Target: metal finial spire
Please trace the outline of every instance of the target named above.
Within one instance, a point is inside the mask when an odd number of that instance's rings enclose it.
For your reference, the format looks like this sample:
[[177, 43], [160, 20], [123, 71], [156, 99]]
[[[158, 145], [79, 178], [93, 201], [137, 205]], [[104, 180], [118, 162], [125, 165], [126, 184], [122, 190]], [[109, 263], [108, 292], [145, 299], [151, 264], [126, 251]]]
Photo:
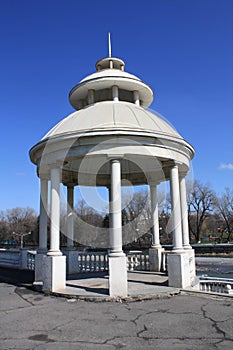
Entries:
[[111, 57], [111, 35], [109, 31], [108, 36], [108, 57]]

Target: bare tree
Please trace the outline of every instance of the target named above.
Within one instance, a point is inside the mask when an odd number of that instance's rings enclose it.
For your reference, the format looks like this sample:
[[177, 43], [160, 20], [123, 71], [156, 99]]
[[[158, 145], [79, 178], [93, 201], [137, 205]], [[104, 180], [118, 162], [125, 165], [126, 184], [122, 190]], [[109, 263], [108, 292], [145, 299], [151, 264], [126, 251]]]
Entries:
[[36, 225], [37, 219], [37, 215], [34, 209], [28, 207], [24, 208], [17, 207], [12, 209], [8, 209], [6, 212], [6, 217], [12, 231], [23, 233], [29, 232], [34, 230]]
[[9, 224], [5, 215], [4, 211], [1, 211], [0, 214], [0, 241], [3, 243], [9, 239], [10, 239], [12, 234], [10, 230]]
[[225, 192], [219, 197], [215, 196], [215, 210], [216, 212], [222, 220], [224, 227], [220, 227], [219, 229], [220, 233], [227, 232], [228, 236], [227, 235], [227, 240], [230, 241], [232, 232], [233, 230], [233, 191], [229, 188], [225, 188]]
[[188, 198], [188, 210], [189, 224], [190, 232], [194, 235], [197, 242], [201, 241], [200, 240], [200, 234], [201, 234], [204, 222], [213, 210], [214, 208], [214, 198], [215, 198], [213, 190], [207, 184], [203, 184], [198, 181], [195, 181], [193, 187], [189, 192], [187, 196]]
[[90, 206], [86, 204], [85, 200], [81, 199], [82, 200], [79, 200], [75, 207], [75, 211], [78, 217], [85, 222], [93, 226], [98, 227], [102, 227], [103, 217], [102, 215]]
[[75, 207], [75, 224], [74, 222], [75, 228], [75, 238], [76, 242], [85, 246], [100, 247], [100, 248], [108, 246], [108, 233], [107, 235], [108, 230], [105, 228], [103, 228], [103, 216], [98, 212], [86, 203], [85, 200], [82, 199], [78, 201]]
[[148, 197], [148, 191], [144, 189], [135, 192], [132, 197], [127, 194], [129, 193], [123, 193], [122, 200], [123, 208], [122, 213], [123, 235], [123, 240], [124, 244], [135, 241], [143, 234], [147, 232], [150, 226], [150, 222], [151, 214]]
[[38, 244], [38, 218], [37, 214], [34, 209], [28, 207], [24, 208], [17, 207], [12, 209], [8, 209], [4, 212], [2, 211], [0, 215], [0, 221], [1, 239], [6, 240], [12, 239], [16, 239], [16, 236], [13, 236], [13, 232], [17, 233], [19, 237], [26, 234], [26, 233], [31, 232], [31, 236], [24, 239], [29, 242], [29, 241], [34, 244]]

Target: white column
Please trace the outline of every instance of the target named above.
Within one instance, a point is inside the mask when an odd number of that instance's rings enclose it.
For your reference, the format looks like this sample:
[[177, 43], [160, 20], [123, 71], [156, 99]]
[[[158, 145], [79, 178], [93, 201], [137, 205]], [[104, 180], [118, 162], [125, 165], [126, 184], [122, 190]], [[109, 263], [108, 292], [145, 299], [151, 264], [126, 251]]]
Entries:
[[113, 100], [115, 101], [119, 101], [118, 88], [118, 86], [114, 86], [116, 85], [112, 86], [112, 90]]
[[51, 203], [50, 214], [51, 223], [50, 230], [50, 249], [47, 255], [53, 256], [57, 256], [62, 255], [62, 254], [60, 250], [60, 168], [51, 168], [51, 195], [50, 199]]
[[125, 255], [122, 250], [122, 226], [121, 203], [121, 167], [120, 160], [115, 159], [111, 161], [111, 185], [110, 192], [111, 190], [110, 199], [110, 214], [111, 218], [110, 223], [110, 242], [109, 265], [109, 293], [111, 297], [127, 297], [127, 259]]
[[[109, 206], [109, 231], [112, 227], [112, 220], [111, 222], [112, 218], [112, 216], [111, 209], [112, 211], [111, 206], [111, 200], [112, 202], [111, 195], [111, 184], [108, 188], [107, 186], [108, 190]], [[109, 247], [111, 247], [111, 242], [109, 242]]]
[[40, 206], [39, 227], [39, 246], [38, 253], [46, 253], [47, 251], [47, 230], [48, 218], [47, 214], [48, 208], [48, 180], [44, 178], [40, 178]]
[[172, 210], [172, 214], [173, 234], [173, 250], [182, 250], [182, 235], [181, 218], [180, 199], [179, 178], [178, 166], [177, 165], [173, 165], [170, 170], [170, 186]]
[[152, 248], [154, 248], [161, 247], [160, 243], [159, 232], [159, 219], [158, 206], [157, 187], [156, 185], [150, 185], [151, 204], [152, 220]]
[[121, 201], [121, 167], [120, 160], [111, 160], [111, 185], [110, 192], [111, 190], [110, 196], [111, 200], [109, 204], [110, 206], [111, 225], [110, 230], [110, 243], [111, 255], [123, 255], [122, 248], [122, 224]]
[[184, 176], [180, 178], [180, 190], [181, 208], [181, 212], [182, 226], [183, 244], [184, 249], [192, 249], [192, 248], [189, 243], [189, 234], [188, 215], [187, 207], [186, 190], [186, 185], [185, 178]]
[[136, 105], [140, 106], [139, 93], [138, 91], [134, 91], [134, 101]]
[[72, 249], [74, 245], [74, 215], [73, 211], [74, 205], [74, 186], [67, 186], [67, 220], [66, 224], [67, 242], [67, 248]]

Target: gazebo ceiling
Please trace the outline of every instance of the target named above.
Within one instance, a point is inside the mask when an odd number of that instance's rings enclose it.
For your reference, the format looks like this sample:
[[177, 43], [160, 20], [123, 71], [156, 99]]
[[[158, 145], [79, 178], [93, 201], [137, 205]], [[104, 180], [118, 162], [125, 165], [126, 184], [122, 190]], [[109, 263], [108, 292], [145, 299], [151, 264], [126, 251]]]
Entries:
[[[71, 160], [64, 164], [62, 175], [63, 184], [69, 185], [102, 186], [110, 186], [110, 162], [105, 158], [96, 157], [94, 158], [90, 158]], [[134, 185], [138, 185], [156, 182], [158, 183], [164, 181], [166, 176], [161, 162], [154, 158], [145, 157], [141, 158], [127, 156], [121, 160], [121, 176], [123, 183], [127, 186]]]

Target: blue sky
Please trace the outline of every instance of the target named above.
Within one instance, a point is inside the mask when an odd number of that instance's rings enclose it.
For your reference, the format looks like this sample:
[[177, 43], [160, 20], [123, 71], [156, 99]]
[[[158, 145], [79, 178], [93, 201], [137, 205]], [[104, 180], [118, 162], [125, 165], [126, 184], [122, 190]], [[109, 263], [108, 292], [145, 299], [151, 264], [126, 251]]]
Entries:
[[69, 90], [84, 77], [95, 71], [95, 61], [107, 55], [107, 32], [112, 31], [112, 55], [123, 59], [126, 64], [126, 70], [137, 75], [152, 87], [155, 93], [155, 99], [151, 107], [167, 118], [176, 128], [184, 138], [194, 146], [196, 154], [192, 164], [194, 177], [204, 183], [209, 183], [217, 193], [221, 193], [225, 187], [233, 187], [233, 19], [233, 2], [229, 0], [123, 0], [114, 1], [42, 0], [0, 0], [0, 45], [1, 49], [0, 68], [0, 104], [1, 126], [0, 142], [1, 150], [1, 170], [0, 211], [9, 208], [30, 206], [38, 210], [39, 196], [38, 183], [35, 166], [31, 164], [28, 155], [29, 149], [43, 137], [55, 124], [73, 111], [68, 99]]

